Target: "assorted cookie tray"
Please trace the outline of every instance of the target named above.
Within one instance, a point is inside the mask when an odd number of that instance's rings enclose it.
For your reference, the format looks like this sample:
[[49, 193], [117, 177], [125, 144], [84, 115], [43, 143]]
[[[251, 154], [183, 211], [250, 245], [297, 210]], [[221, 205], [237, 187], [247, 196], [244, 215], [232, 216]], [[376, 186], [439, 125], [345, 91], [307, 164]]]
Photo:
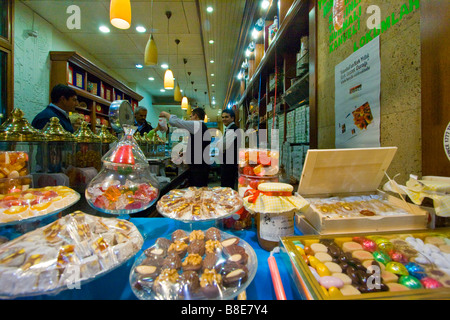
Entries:
[[176, 189], [172, 190], [161, 198], [157, 204], [157, 209], [160, 214], [164, 216], [175, 220], [187, 222], [198, 221], [204, 221], [215, 220], [219, 218], [224, 218], [236, 212], [242, 208], [243, 204], [243, 200], [236, 191], [230, 188], [218, 187], [209, 188], [205, 187], [202, 188], [190, 187], [185, 189]]

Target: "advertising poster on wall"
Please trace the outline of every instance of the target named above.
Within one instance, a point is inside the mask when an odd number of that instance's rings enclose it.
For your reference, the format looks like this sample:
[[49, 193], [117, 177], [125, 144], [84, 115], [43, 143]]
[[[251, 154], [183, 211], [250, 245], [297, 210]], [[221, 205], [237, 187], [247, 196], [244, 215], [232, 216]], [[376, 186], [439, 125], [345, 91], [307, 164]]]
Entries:
[[380, 147], [380, 83], [381, 79], [380, 72], [380, 56], [379, 36], [355, 52], [335, 67], [335, 148]]

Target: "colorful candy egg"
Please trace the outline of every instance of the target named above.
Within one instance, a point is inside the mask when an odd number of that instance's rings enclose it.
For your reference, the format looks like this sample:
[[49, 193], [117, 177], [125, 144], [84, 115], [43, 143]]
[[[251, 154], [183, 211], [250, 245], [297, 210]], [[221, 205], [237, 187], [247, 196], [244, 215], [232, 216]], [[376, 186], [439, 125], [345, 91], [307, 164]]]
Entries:
[[399, 252], [394, 250], [389, 251], [389, 253], [390, 258], [393, 260], [393, 261], [405, 264], [408, 263], [408, 260], [406, 256]]
[[390, 263], [391, 259], [386, 253], [380, 251], [376, 251], [372, 253], [375, 260], [379, 262], [384, 264], [385, 266], [389, 261]]
[[420, 282], [423, 286], [424, 288], [429, 289], [434, 289], [444, 286], [437, 280], [429, 277], [425, 277], [421, 279]]
[[308, 255], [307, 257], [309, 261], [310, 266], [313, 266], [311, 267], [316, 268], [317, 266], [317, 264], [321, 263], [321, 261], [315, 257], [311, 255]]
[[379, 238], [375, 240], [376, 245], [377, 245], [379, 250], [382, 250], [387, 252], [393, 249], [393, 244], [388, 240], [384, 238]]
[[418, 264], [413, 262], [410, 262], [404, 266], [408, 270], [409, 274], [415, 277], [420, 280], [425, 277], [426, 277], [426, 274], [424, 268]]
[[324, 276], [331, 276], [331, 272], [329, 270], [326, 266], [326, 265], [322, 263], [318, 263], [316, 266], [316, 270], [319, 275], [319, 276], [323, 277]]
[[385, 270], [398, 275], [405, 276], [409, 275], [409, 273], [405, 266], [402, 263], [393, 261], [395, 262], [391, 262], [387, 263]]
[[369, 239], [365, 239], [361, 244], [364, 250], [368, 251], [373, 253], [374, 252], [376, 251], [377, 247], [376, 243], [372, 240]]
[[340, 299], [344, 296], [343, 295], [339, 289], [333, 286], [329, 288], [328, 291], [330, 298], [335, 299]]
[[336, 277], [330, 276], [324, 276], [319, 279], [319, 284], [327, 289], [329, 289], [332, 287], [340, 288], [344, 286], [344, 283], [342, 279]]
[[422, 284], [421, 283], [418, 279], [413, 276], [407, 275], [409, 276], [402, 275], [397, 282], [411, 289], [419, 289], [423, 288]]

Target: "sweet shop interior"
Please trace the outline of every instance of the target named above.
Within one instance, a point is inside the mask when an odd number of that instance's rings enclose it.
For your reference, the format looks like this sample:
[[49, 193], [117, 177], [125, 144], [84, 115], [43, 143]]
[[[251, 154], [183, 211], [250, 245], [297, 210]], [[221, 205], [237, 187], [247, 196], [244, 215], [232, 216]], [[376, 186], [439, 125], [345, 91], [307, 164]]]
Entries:
[[448, 14], [450, 1], [313, 0], [125, 0], [79, 1], [5, 0], [0, 2], [0, 281], [0, 300], [175, 300], [182, 301], [295, 300], [450, 300], [450, 110], [448, 103], [450, 59]]

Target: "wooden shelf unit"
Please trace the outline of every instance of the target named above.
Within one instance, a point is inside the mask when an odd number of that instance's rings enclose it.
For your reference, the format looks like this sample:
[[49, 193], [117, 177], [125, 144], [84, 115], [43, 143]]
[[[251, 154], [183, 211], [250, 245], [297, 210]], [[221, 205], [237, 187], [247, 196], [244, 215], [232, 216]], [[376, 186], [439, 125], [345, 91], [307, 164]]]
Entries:
[[76, 111], [84, 115], [88, 115], [90, 118], [91, 129], [96, 132], [98, 118], [102, 123], [103, 119], [108, 121], [108, 127], [111, 128], [108, 117], [109, 107], [114, 100], [128, 100], [132, 106], [134, 110], [143, 98], [127, 86], [107, 73], [97, 66], [76, 52], [72, 51], [52, 51], [50, 54], [51, 65], [50, 90], [57, 84], [64, 84], [74, 89], [77, 94], [80, 104], [86, 104], [85, 108], [80, 106], [76, 108]]
[[[293, 91], [297, 91], [294, 96], [298, 98], [298, 108], [305, 99], [310, 107], [309, 126], [309, 148], [317, 148], [316, 93], [316, 86], [317, 80], [314, 66], [316, 59], [316, 1], [309, 0], [274, 0], [264, 16], [265, 24], [263, 35], [255, 41], [255, 55], [249, 58], [248, 78], [242, 80], [236, 85], [239, 89], [234, 98], [239, 108], [243, 108], [243, 114], [249, 116], [248, 111], [251, 101], [258, 101], [259, 109], [259, 122], [258, 129], [269, 129], [275, 115], [283, 118], [282, 125], [279, 129], [280, 143], [287, 141], [287, 114], [297, 108], [287, 104], [285, 100]], [[309, 68], [305, 73], [297, 74], [297, 56], [301, 48], [301, 40], [303, 36], [308, 36]], [[269, 34], [268, 30], [273, 21], [276, 15], [278, 19], [278, 30], [269, 45], [268, 38]], [[277, 77], [277, 86], [275, 91], [273, 76], [276, 72], [282, 77]], [[263, 43], [264, 53], [258, 52], [258, 46]], [[306, 145], [308, 144], [295, 142], [291, 145]], [[260, 17], [256, 17], [254, 23]], [[245, 124], [247, 119], [243, 119]]]

